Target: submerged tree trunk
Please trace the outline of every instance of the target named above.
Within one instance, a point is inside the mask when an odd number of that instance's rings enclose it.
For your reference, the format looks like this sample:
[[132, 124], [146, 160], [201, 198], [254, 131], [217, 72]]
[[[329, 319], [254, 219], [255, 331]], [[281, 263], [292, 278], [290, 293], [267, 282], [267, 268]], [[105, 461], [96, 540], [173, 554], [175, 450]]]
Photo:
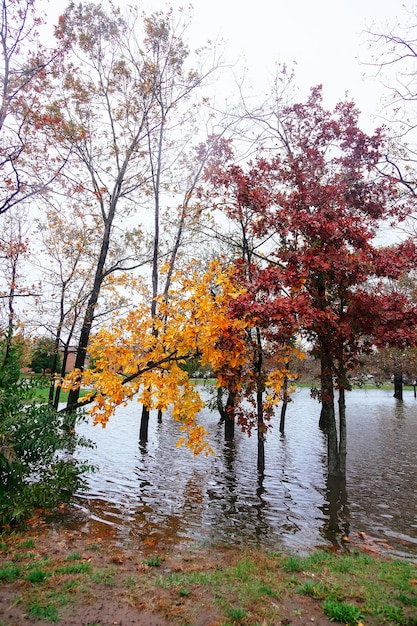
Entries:
[[[286, 411], [289, 399], [288, 388], [288, 376], [285, 376], [283, 386], [283, 401], [281, 409], [280, 420], [280, 424], [279, 429], [281, 434], [284, 434], [285, 430], [285, 421]], [[287, 371], [289, 369], [289, 365], [287, 362], [286, 367]]]
[[140, 443], [146, 443], [148, 440], [149, 415], [149, 409], [144, 405], [142, 405], [142, 410], [140, 426], [139, 439]]
[[403, 400], [403, 374], [402, 370], [396, 370], [394, 373], [394, 398], [398, 399], [399, 400]]
[[257, 395], [258, 413], [257, 436], [258, 443], [257, 450], [257, 468], [259, 473], [264, 473], [265, 469], [265, 425], [263, 417], [263, 410], [262, 403], [263, 395], [260, 390]]
[[257, 374], [256, 406], [257, 412], [257, 439], [258, 443], [257, 450], [257, 471], [263, 474], [265, 469], [265, 433], [266, 429], [264, 419], [264, 414], [263, 399], [264, 389], [263, 374], [262, 370], [263, 366], [263, 351], [260, 328], [256, 328], [256, 356], [255, 367]]
[[329, 424], [327, 432], [328, 464], [328, 476], [339, 476], [340, 468], [340, 461], [338, 439], [337, 427], [335, 417], [333, 412], [333, 418]]
[[226, 405], [223, 404], [223, 397], [224, 388], [220, 387], [217, 390], [217, 398], [216, 400], [217, 408], [221, 417], [221, 421], [224, 421], [225, 428], [224, 433], [226, 441], [230, 441], [234, 439], [235, 429], [234, 409], [235, 409], [236, 392], [231, 391], [227, 390], [228, 395]]
[[234, 439], [235, 431], [235, 421], [234, 414], [236, 394], [235, 392], [229, 391], [225, 411], [225, 428], [224, 433], [225, 437], [225, 441], [230, 441]]
[[320, 429], [326, 432], [331, 428], [331, 424], [335, 421], [334, 394], [333, 375], [333, 362], [331, 354], [323, 347], [321, 358], [321, 402], [322, 404], [319, 425]]
[[334, 402], [334, 385], [333, 381], [334, 367], [333, 356], [323, 340], [321, 343], [321, 394], [322, 408], [319, 425], [327, 434], [328, 462], [328, 476], [340, 476], [340, 460], [338, 436], [335, 411]]
[[345, 390], [342, 386], [339, 390], [339, 401], [338, 399], [339, 407], [339, 473], [338, 475], [343, 478], [346, 476], [346, 467], [347, 445], [346, 411], [345, 394]]

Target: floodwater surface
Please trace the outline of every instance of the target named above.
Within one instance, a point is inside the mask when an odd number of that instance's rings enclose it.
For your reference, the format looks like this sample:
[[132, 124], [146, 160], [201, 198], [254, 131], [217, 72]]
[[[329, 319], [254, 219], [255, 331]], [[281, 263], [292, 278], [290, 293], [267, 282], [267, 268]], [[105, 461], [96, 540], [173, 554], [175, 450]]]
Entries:
[[86, 527], [109, 529], [122, 540], [128, 539], [154, 546], [181, 543], [189, 541], [259, 545], [270, 549], [303, 552], [320, 545], [340, 545], [365, 533], [371, 542], [393, 555], [417, 560], [417, 401], [411, 392], [405, 392], [404, 401], [400, 403], [393, 398], [392, 391], [374, 390], [354, 390], [347, 395], [348, 450], [346, 482], [326, 480], [326, 438], [317, 427], [321, 406], [310, 397], [309, 389], [296, 390], [287, 409], [285, 436], [279, 434], [279, 408], [276, 422], [268, 433], [265, 446], [266, 468], [263, 476], [258, 473], [256, 465], [256, 436], [249, 437], [237, 430], [234, 442], [224, 442], [223, 428], [216, 413], [204, 408], [199, 417], [207, 429], [214, 456], [194, 456], [187, 448], [175, 446], [180, 435], [178, 427], [167, 414], [160, 425], [151, 413], [149, 439], [145, 446], [138, 443], [141, 406], [134, 400], [125, 408], [120, 407], [105, 429], [86, 423], [78, 429], [97, 444], [95, 449], [81, 452], [99, 469], [88, 477], [88, 492], [77, 497], [76, 506], [87, 520]]

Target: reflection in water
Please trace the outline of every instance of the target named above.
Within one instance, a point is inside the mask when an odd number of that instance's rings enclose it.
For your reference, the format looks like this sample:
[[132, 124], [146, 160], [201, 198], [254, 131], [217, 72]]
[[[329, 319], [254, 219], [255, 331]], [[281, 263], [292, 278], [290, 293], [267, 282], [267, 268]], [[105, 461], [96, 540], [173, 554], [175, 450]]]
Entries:
[[404, 400], [397, 400], [394, 406], [394, 415], [396, 419], [400, 420], [405, 418], [406, 416], [406, 409], [404, 405]]
[[215, 457], [195, 457], [185, 448], [177, 448], [178, 428], [167, 416], [159, 425], [155, 415], [151, 415], [148, 444], [138, 445], [139, 418], [136, 403], [120, 409], [105, 430], [85, 424], [79, 428], [98, 443], [96, 451], [80, 451], [101, 468], [89, 478], [89, 493], [78, 497], [78, 507], [88, 516], [90, 528], [99, 525], [110, 529], [123, 539], [135, 538], [150, 546], [189, 541], [232, 542], [237, 545], [258, 544], [275, 549], [307, 550], [314, 546], [326, 544], [342, 545], [344, 536], [361, 532], [386, 540], [392, 545], [394, 555], [417, 555], [417, 468], [415, 446], [417, 431], [417, 404], [411, 392], [406, 392], [403, 403], [397, 403], [390, 392], [357, 390], [347, 396], [348, 440], [348, 481], [326, 480], [326, 444], [324, 434], [317, 428], [320, 406], [309, 397], [309, 390], [303, 389], [296, 392], [288, 408], [285, 435], [279, 434], [278, 425], [269, 433], [265, 444], [266, 468], [261, 475], [256, 468], [256, 440], [236, 431], [235, 441], [225, 442], [217, 414], [204, 410], [200, 419], [208, 430]]
[[331, 541], [333, 545], [337, 546], [341, 545], [341, 539], [349, 535], [350, 526], [349, 521], [348, 499], [345, 479], [336, 477], [327, 477], [326, 484], [326, 491], [325, 500], [320, 510], [323, 512], [325, 521], [321, 529], [321, 534], [327, 539]]

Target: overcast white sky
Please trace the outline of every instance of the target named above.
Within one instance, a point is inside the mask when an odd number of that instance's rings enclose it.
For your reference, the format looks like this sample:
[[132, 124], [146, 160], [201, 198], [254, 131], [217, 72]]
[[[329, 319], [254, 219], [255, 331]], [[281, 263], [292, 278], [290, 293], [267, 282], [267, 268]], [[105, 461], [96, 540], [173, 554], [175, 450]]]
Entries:
[[[362, 63], [370, 59], [369, 42], [364, 31], [374, 24], [378, 31], [384, 32], [388, 26], [394, 26], [398, 20], [407, 22], [406, 11], [413, 8], [415, 1], [408, 0], [195, 0], [189, 3], [193, 6], [194, 19], [189, 34], [192, 47], [202, 45], [206, 40], [221, 37], [227, 42], [227, 59], [231, 64], [244, 56], [249, 73], [248, 84], [252, 84], [256, 90], [267, 92], [275, 71], [275, 63], [297, 63], [296, 82], [305, 94], [311, 86], [323, 83], [327, 106], [331, 107], [348, 93], [363, 113], [362, 121], [367, 125], [371, 114], [378, 111], [382, 87], [370, 77], [373, 70]], [[147, 12], [166, 8], [169, 4], [175, 8], [188, 5], [187, 0], [142, 0], [114, 0], [115, 5], [139, 3]], [[54, 22], [67, 5], [66, 0], [49, 0], [47, 11]]]
[[[392, 26], [399, 20], [405, 22], [406, 12], [416, 4], [410, 0], [313, 0], [193, 0], [194, 18], [192, 32], [201, 41], [221, 35], [228, 43], [228, 55], [231, 61], [244, 54], [252, 82], [259, 89], [266, 88], [272, 79], [276, 62], [297, 63], [296, 75], [299, 86], [306, 91], [312, 86], [322, 82], [327, 103], [331, 106], [344, 97], [347, 90], [367, 118], [377, 109], [380, 96], [378, 84], [368, 77], [373, 70], [363, 64], [370, 56], [368, 39], [364, 31], [374, 23], [383, 32], [387, 25]], [[144, 6], [153, 9], [167, 6], [162, 0], [145, 0]], [[172, 0], [173, 7], [184, 6], [183, 0]]]

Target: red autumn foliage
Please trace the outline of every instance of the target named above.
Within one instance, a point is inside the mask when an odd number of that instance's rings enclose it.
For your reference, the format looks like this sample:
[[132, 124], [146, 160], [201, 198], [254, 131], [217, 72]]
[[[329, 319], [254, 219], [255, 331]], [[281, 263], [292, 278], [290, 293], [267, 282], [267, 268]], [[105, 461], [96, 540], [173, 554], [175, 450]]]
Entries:
[[239, 222], [245, 212], [251, 215], [248, 231], [250, 236], [269, 238], [262, 262], [245, 268], [248, 293], [234, 304], [234, 315], [256, 317], [258, 325], [276, 335], [281, 332], [283, 339], [298, 333], [311, 343], [313, 352], [322, 362], [322, 402], [333, 403], [333, 381], [335, 377], [339, 388], [348, 387], [346, 374], [357, 362], [358, 356], [375, 345], [415, 345], [417, 338], [414, 321], [417, 313], [417, 305], [392, 286], [392, 281], [416, 267], [417, 253], [415, 243], [411, 240], [387, 247], [377, 247], [376, 236], [381, 225], [403, 219], [414, 207], [411, 200], [404, 201], [394, 172], [381, 171], [385, 150], [384, 134], [381, 129], [368, 136], [358, 127], [358, 112], [351, 102], [342, 102], [332, 111], [324, 110], [320, 87], [311, 90], [307, 103], [281, 108], [274, 150], [243, 168], [237, 165], [217, 166], [206, 172], [208, 179], [227, 197], [227, 217]]

